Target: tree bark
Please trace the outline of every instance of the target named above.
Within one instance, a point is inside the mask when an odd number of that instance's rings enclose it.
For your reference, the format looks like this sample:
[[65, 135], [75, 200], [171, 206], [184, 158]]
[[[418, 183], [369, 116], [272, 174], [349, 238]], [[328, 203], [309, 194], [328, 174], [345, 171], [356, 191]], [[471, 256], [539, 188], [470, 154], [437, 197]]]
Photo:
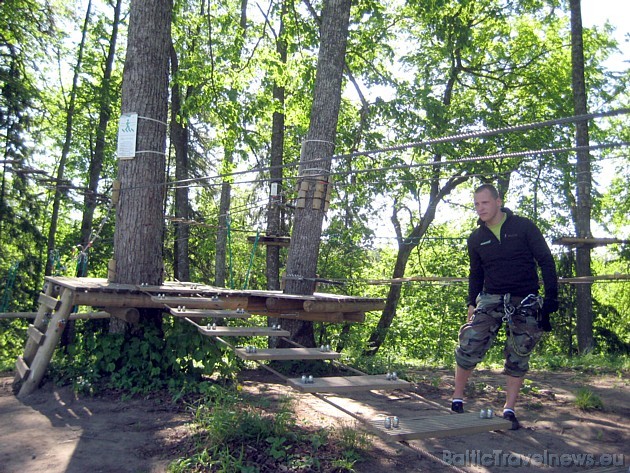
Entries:
[[[187, 179], [189, 175], [188, 152], [189, 131], [182, 113], [182, 87], [175, 82], [171, 88], [171, 112], [170, 131], [171, 143], [174, 149], [176, 166], [175, 177], [178, 182]], [[189, 234], [189, 225], [175, 220], [174, 225], [175, 232], [174, 253], [174, 277], [180, 281], [190, 281]], [[175, 218], [189, 220], [189, 206], [188, 187], [184, 185], [177, 185], [175, 192]], [[173, 45], [171, 43], [171, 68], [173, 77], [177, 74], [179, 67], [177, 54]]]
[[[587, 113], [587, 99], [585, 83], [583, 38], [580, 0], [570, 0], [571, 24], [572, 85], [573, 93], [574, 111], [576, 115], [583, 115]], [[592, 179], [589, 149], [579, 149], [577, 153], [576, 175], [577, 191], [577, 200], [575, 225], [577, 237], [587, 238], [592, 236], [590, 227], [591, 211], [591, 195]], [[578, 284], [577, 289], [577, 328], [578, 350], [581, 354], [587, 353], [593, 349], [592, 284]], [[576, 276], [591, 276], [591, 248], [586, 246], [576, 248]], [[589, 139], [588, 120], [576, 123], [576, 146], [589, 146]]]
[[[298, 199], [287, 263], [285, 293], [306, 295], [314, 293], [316, 272], [325, 205], [323, 197], [318, 198], [316, 193], [326, 196], [329, 174], [336, 135], [336, 131], [341, 100], [341, 88], [348, 33], [351, 0], [326, 0], [324, 4], [322, 16], [321, 39], [309, 129], [306, 139], [303, 143], [299, 170], [298, 185], [300, 189], [304, 189], [304, 199]], [[293, 339], [306, 346], [315, 346], [312, 322], [291, 321], [283, 326], [290, 330]], [[305, 205], [300, 208], [300, 201]]]
[[[123, 74], [121, 113], [138, 113], [136, 152], [134, 159], [119, 160], [118, 177], [121, 183], [120, 197], [117, 206], [117, 219], [114, 237], [114, 255], [115, 267], [114, 282], [129, 284], [161, 284], [163, 276], [163, 263], [162, 252], [164, 223], [163, 206], [165, 191], [165, 156], [167, 129], [170, 34], [172, 3], [168, 0], [135, 0], [131, 4], [127, 52]], [[114, 332], [127, 326], [114, 319], [111, 328]]]

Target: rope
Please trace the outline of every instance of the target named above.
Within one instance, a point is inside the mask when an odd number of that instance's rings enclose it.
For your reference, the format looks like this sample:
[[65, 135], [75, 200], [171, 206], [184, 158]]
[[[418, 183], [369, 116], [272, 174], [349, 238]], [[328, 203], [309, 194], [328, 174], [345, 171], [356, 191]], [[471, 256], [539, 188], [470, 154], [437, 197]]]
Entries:
[[230, 285], [230, 289], [234, 289], [233, 273], [232, 258], [232, 250], [231, 227], [231, 222], [230, 217], [228, 214], [226, 217], [227, 236], [228, 248], [229, 277]]

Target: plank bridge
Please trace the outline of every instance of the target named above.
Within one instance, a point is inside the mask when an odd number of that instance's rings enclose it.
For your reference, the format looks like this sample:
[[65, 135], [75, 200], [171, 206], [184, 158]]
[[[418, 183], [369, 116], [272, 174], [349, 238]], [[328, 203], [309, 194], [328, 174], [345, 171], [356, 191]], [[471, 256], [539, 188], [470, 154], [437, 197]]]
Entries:
[[[31, 315], [35, 320], [28, 326], [28, 336], [23, 355], [16, 360], [16, 381], [20, 387], [17, 397], [24, 397], [38, 389], [69, 319], [116, 317], [131, 323], [138, 323], [140, 309], [155, 308], [194, 325], [201, 335], [212, 338], [232, 350], [241, 359], [253, 361], [283, 379], [286, 384], [299, 391], [312, 394], [330, 403], [323, 395], [327, 393], [347, 394], [360, 391], [374, 391], [413, 390], [412, 383], [387, 374], [369, 375], [338, 362], [341, 354], [326, 347], [315, 348], [303, 347], [288, 338], [291, 334], [277, 325], [241, 326], [235, 324], [254, 315], [283, 319], [339, 323], [350, 322], [359, 323], [365, 321], [365, 312], [383, 310], [385, 301], [381, 299], [358, 297], [321, 293], [310, 295], [289, 295], [279, 291], [233, 290], [194, 283], [178, 282], [166, 282], [160, 286], [120, 284], [97, 278], [77, 278], [48, 276], [39, 299], [39, 310]], [[397, 441], [467, 434], [508, 428], [510, 423], [501, 418], [483, 419], [473, 415], [453, 415], [449, 414], [417, 419], [401, 419], [395, 428], [386, 426], [382, 420], [365, 419], [336, 406], [362, 423], [369, 430], [386, 440]], [[272, 360], [328, 360], [353, 373], [349, 376], [333, 376], [310, 379], [286, 377], [269, 366], [266, 362]], [[292, 348], [256, 348], [252, 346], [238, 346], [227, 341], [228, 337], [262, 337], [282, 337]], [[76, 311], [80, 307], [86, 307], [89, 311]]]

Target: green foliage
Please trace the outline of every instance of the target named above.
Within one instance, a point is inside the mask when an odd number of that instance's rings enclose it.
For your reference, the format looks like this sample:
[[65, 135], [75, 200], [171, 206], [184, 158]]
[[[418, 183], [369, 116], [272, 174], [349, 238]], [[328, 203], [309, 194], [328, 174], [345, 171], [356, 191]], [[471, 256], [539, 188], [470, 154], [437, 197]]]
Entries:
[[94, 393], [103, 388], [119, 390], [128, 395], [145, 394], [167, 389], [177, 398], [191, 392], [204, 392], [207, 388], [203, 376], [215, 375], [215, 368], [219, 368], [218, 377], [223, 380], [229, 380], [234, 376], [235, 367], [219, 348], [211, 344], [187, 324], [165, 322], [163, 331], [152, 325], [145, 325], [141, 337], [138, 333], [118, 334], [103, 333], [103, 325], [87, 321], [77, 325], [76, 341], [65, 350], [57, 351], [51, 367], [52, 378], [58, 383], [72, 383], [79, 392]]
[[583, 387], [578, 389], [576, 393], [574, 402], [577, 407], [582, 410], [589, 411], [587, 410], [603, 409], [603, 403], [600, 397], [594, 393], [591, 389]]

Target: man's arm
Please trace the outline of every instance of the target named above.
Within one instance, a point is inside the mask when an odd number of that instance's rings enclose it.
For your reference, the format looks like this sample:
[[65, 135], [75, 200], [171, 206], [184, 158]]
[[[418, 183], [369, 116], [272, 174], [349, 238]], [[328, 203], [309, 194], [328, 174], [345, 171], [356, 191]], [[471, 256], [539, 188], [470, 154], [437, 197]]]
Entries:
[[467, 302], [467, 306], [476, 307], [476, 298], [483, 288], [484, 278], [484, 273], [481, 260], [478, 254], [472, 247], [469, 239], [467, 245], [470, 265], [469, 270], [468, 295]]
[[558, 280], [555, 263], [550, 250], [541, 232], [536, 225], [532, 224], [532, 229], [529, 233], [530, 247], [538, 265], [541, 269], [544, 287], [544, 297], [543, 306], [541, 310], [542, 316], [539, 325], [544, 331], [551, 331], [550, 314], [558, 310]]

